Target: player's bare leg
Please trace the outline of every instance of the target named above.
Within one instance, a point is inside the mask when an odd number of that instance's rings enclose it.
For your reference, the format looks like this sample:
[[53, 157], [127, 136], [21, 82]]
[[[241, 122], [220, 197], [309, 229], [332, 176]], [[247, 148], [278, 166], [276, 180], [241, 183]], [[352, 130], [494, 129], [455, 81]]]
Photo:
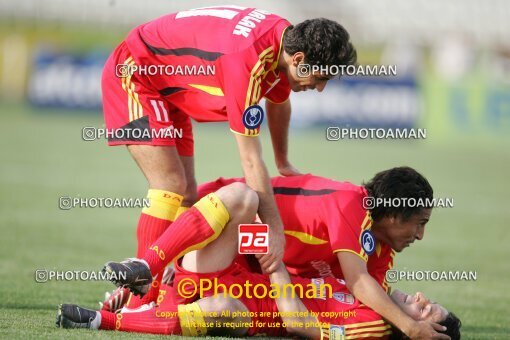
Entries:
[[[198, 300], [197, 303], [205, 317], [206, 324], [213, 325], [215, 327], [207, 327], [206, 335], [211, 336], [229, 336], [238, 337], [245, 336], [247, 333], [249, 328], [244, 326], [249, 324], [251, 320], [248, 316], [249, 312], [245, 305], [240, 301], [229, 297], [224, 297], [219, 295], [215, 297], [209, 297]], [[222, 312], [230, 310], [229, 316], [222, 316]], [[231, 327], [232, 323], [236, 325], [236, 327]]]
[[[158, 334], [193, 336], [205, 335], [242, 336], [247, 335], [250, 318], [246, 316], [248, 309], [239, 301], [229, 297], [218, 296], [204, 298], [192, 304], [175, 306], [174, 310], [163, 310], [158, 307], [151, 307], [141, 308], [137, 311], [114, 313], [107, 311], [94, 311], [76, 305], [64, 304], [59, 306], [56, 321], [56, 326], [62, 328], [81, 328], [124, 331]], [[221, 313], [225, 310], [232, 311], [227, 315]], [[233, 323], [237, 327], [232, 327]]]
[[[211, 262], [208, 258], [207, 265], [197, 268], [192, 266], [191, 270], [207, 271], [214, 271], [225, 268], [230, 264], [236, 253], [237, 235], [237, 224], [253, 221], [258, 207], [258, 195], [244, 183], [232, 183], [204, 197], [194, 205], [192, 209], [184, 214], [148, 249], [143, 258], [131, 259], [121, 262], [108, 262], [103, 269], [115, 277], [114, 284], [127, 287], [136, 294], [145, 294], [148, 289], [148, 284], [152, 282], [152, 277], [161, 271], [174, 259], [192, 251], [206, 246], [222, 235], [224, 229], [228, 224], [228, 230], [221, 240], [204, 252], [198, 255], [204, 260], [209, 253], [219, 251], [219, 255]], [[229, 248], [221, 249], [228, 244]]]
[[[148, 197], [151, 201], [151, 206], [143, 209], [138, 223], [137, 234], [138, 243], [137, 252], [138, 257], [142, 256], [152, 244], [168, 227], [176, 218], [187, 190], [187, 180], [184, 165], [175, 146], [128, 145], [128, 150], [148, 181], [149, 187]], [[131, 296], [127, 304], [129, 308], [134, 308], [157, 299], [163, 272], [157, 274], [146, 296], [142, 299]], [[191, 162], [191, 176], [194, 176]]]
[[186, 180], [186, 187], [184, 193], [184, 198], [182, 203], [182, 207], [190, 207], [196, 203], [198, 195], [197, 192], [197, 184], [195, 176], [194, 160], [194, 156], [180, 156], [181, 162], [183, 166]]
[[145, 176], [151, 189], [158, 189], [184, 194], [186, 189], [186, 179], [184, 167], [177, 151], [176, 147], [172, 146], [129, 145], [127, 147], [131, 155]]
[[182, 261], [183, 268], [192, 272], [200, 273], [215, 272], [226, 268], [230, 265], [237, 254], [238, 230], [239, 224], [252, 222], [256, 215], [258, 207], [258, 195], [243, 183], [234, 183], [220, 189], [216, 192], [230, 213], [230, 219], [223, 231], [218, 238], [203, 248], [189, 253], [185, 255]]

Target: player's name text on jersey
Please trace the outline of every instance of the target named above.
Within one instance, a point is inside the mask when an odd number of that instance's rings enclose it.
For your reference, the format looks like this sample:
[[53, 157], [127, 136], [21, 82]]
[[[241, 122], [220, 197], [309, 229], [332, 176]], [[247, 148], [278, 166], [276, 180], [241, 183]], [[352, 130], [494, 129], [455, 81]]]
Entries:
[[133, 76], [135, 74], [143, 76], [154, 76], [158, 75], [173, 76], [175, 75], [180, 76], [214, 76], [216, 73], [215, 65], [159, 65], [153, 64], [149, 65], [127, 64], [116, 64], [115, 73], [118, 78], [125, 78]]
[[329, 141], [336, 141], [346, 139], [396, 139], [394, 140], [403, 139], [423, 139], [427, 138], [427, 130], [423, 128], [361, 128], [339, 127], [328, 127], [326, 131], [326, 139]]
[[238, 35], [247, 38], [252, 30], [254, 28], [255, 28], [257, 23], [259, 23], [266, 18], [267, 14], [268, 15], [272, 13], [259, 9], [255, 9], [247, 15], [241, 19], [235, 27], [233, 33], [234, 35]]
[[80, 197], [61, 196], [59, 199], [59, 210], [69, 210], [75, 208], [139, 208], [150, 207], [150, 198], [124, 198], [102, 197]]
[[132, 140], [134, 141], [139, 140], [166, 139], [181, 139], [183, 136], [183, 130], [180, 128], [175, 128], [172, 126], [157, 129], [153, 128], [129, 128], [125, 127], [118, 129], [111, 129], [91, 127], [84, 127], [82, 130], [82, 139], [85, 141], [92, 141], [104, 138], [111, 140]]

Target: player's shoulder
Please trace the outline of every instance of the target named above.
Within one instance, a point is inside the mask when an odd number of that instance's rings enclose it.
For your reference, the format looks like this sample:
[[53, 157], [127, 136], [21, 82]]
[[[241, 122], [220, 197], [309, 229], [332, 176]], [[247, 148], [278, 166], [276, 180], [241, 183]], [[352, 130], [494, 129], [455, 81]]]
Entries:
[[238, 45], [241, 49], [251, 45], [257, 47], [266, 48], [272, 45], [279, 45], [284, 31], [291, 24], [286, 19], [263, 9], [255, 8], [247, 8], [241, 11], [234, 22], [233, 35], [236, 36], [239, 43]]

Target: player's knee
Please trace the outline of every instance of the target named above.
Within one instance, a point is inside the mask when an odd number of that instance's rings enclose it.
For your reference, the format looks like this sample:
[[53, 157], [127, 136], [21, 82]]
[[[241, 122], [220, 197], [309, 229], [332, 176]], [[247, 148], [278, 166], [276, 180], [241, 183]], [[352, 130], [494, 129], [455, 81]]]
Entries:
[[216, 193], [222, 201], [231, 215], [231, 216], [235, 215], [242, 216], [251, 215], [255, 216], [258, 208], [259, 201], [257, 193], [244, 183], [236, 182], [219, 189]]
[[255, 215], [258, 209], [259, 202], [259, 198], [257, 193], [252, 189], [250, 187], [243, 183], [239, 183], [237, 184], [241, 184], [242, 188], [240, 194], [239, 200], [240, 200], [242, 206], [241, 208], [248, 213], [251, 214]]
[[179, 174], [166, 174], [166, 176], [161, 176], [153, 178], [149, 178], [149, 184], [150, 188], [164, 190], [176, 193], [184, 196], [187, 191], [187, 181], [185, 177]]
[[184, 199], [182, 203], [185, 206], [191, 206], [197, 202], [198, 198], [197, 187], [197, 183], [195, 179], [193, 178], [187, 178], [186, 184], [186, 188], [184, 192]]
[[[229, 297], [218, 296], [216, 297], [210, 297], [199, 300], [198, 303], [201, 307], [203, 311], [208, 311], [206, 321], [220, 326], [217, 328], [208, 329], [208, 335], [225, 335], [225, 331], [228, 335], [235, 336], [242, 336], [246, 334], [248, 328], [244, 326], [250, 322], [250, 318], [246, 316], [247, 309], [241, 302]], [[233, 324], [241, 326], [232, 327]]]

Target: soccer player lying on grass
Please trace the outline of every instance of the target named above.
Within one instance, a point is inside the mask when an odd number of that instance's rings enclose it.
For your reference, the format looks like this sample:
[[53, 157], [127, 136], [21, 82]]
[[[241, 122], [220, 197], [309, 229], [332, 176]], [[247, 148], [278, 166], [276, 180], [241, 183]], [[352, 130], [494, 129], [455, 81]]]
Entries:
[[[210, 260], [202, 269], [212, 271], [204, 275], [190, 272], [198, 265], [194, 261], [201, 256], [192, 252], [185, 255], [182, 266], [190, 274], [179, 282], [194, 282], [197, 287], [204, 287], [200, 294], [205, 296], [193, 303], [177, 305], [166, 300], [159, 307], [152, 303], [134, 310], [125, 308], [118, 313], [103, 311], [98, 312], [70, 304], [60, 305], [57, 316], [57, 326], [64, 328], [84, 328], [158, 334], [194, 336], [205, 335], [244, 336], [297, 336], [315, 339], [341, 339], [343, 334], [346, 338], [383, 339], [404, 339], [403, 333], [389, 324], [376, 313], [351, 295], [343, 281], [330, 277], [322, 279], [313, 279], [290, 276], [282, 263], [277, 271], [268, 276], [263, 274], [250, 272], [247, 268], [235, 262], [236, 248], [228, 238], [221, 237], [196, 253], [206, 252]], [[390, 297], [407, 315], [417, 321], [427, 321], [447, 327], [446, 333], [454, 340], [460, 338], [460, 320], [437, 303], [430, 302], [421, 292], [411, 296], [396, 290]], [[228, 267], [220, 272], [211, 272], [216, 268], [215, 261], [224, 261], [229, 255], [235, 260]], [[195, 293], [183, 290], [184, 285], [174, 282], [172, 286], [180, 294]]]
[[[364, 186], [357, 186], [347, 182], [340, 182], [311, 175], [272, 178], [272, 184], [277, 204], [285, 226], [286, 244], [284, 263], [291, 274], [310, 278], [329, 276], [344, 279], [349, 290], [361, 301], [411, 337], [438, 337], [431, 323], [416, 321], [406, 315], [387, 295], [388, 286], [384, 280], [386, 271], [392, 267], [394, 251], [399, 252], [416, 240], [423, 239], [425, 225], [430, 218], [431, 207], [386, 206], [364, 207], [363, 203], [367, 197], [431, 199], [433, 192], [427, 180], [413, 169], [408, 167], [400, 167], [380, 172]], [[228, 224], [232, 224], [236, 231], [230, 241], [237, 245], [237, 230], [238, 224], [252, 221], [255, 214], [243, 216], [238, 215], [243, 204], [258, 204], [257, 200], [247, 201], [253, 193], [246, 187], [240, 186], [236, 179], [220, 180], [201, 186], [200, 194], [219, 190], [202, 198], [189, 212], [181, 216], [147, 251], [141, 260], [130, 260], [120, 263], [110, 262], [104, 267], [107, 272], [128, 272], [127, 280], [117, 281], [117, 285], [127, 287], [139, 295], [146, 292], [154, 275], [163, 269], [171, 261], [182, 256], [192, 250], [199, 249], [214, 240]], [[202, 272], [201, 265], [211, 259], [205, 256], [196, 259], [196, 272]], [[224, 262], [215, 269], [223, 269], [228, 265]], [[176, 276], [181, 274], [177, 265]]]

